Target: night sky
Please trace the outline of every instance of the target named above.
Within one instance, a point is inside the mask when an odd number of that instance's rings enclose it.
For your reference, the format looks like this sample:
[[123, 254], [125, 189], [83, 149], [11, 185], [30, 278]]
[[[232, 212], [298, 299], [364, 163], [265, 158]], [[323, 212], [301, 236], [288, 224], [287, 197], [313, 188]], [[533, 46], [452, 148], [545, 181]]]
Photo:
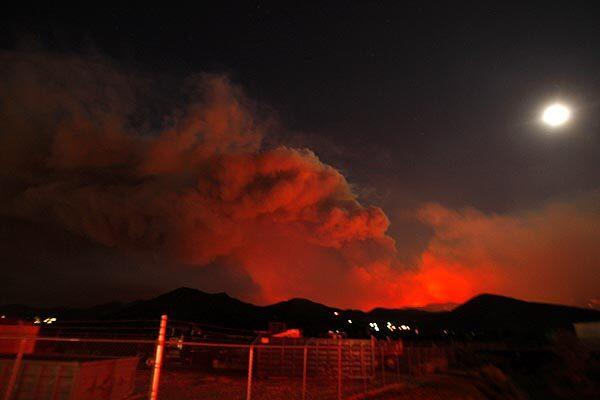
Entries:
[[[0, 181], [2, 185], [0, 222], [1, 258], [0, 303], [83, 305], [148, 297], [184, 285], [262, 303], [300, 296], [334, 305], [365, 308], [463, 301], [480, 292], [493, 292], [526, 299], [585, 305], [600, 299], [600, 57], [600, 16], [591, 3], [550, 2], [538, 4], [473, 2], [332, 2], [288, 6], [278, 2], [222, 2], [189, 8], [26, 8], [4, 12], [0, 19]], [[558, 130], [540, 124], [542, 108], [555, 100], [573, 107], [573, 120]], [[187, 134], [200, 139], [191, 146]]]

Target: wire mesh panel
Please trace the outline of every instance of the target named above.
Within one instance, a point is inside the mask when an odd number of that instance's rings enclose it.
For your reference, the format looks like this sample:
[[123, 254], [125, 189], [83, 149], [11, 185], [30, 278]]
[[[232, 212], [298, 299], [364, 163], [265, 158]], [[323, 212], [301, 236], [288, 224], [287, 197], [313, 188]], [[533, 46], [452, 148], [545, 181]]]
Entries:
[[39, 336], [0, 338], [12, 353], [0, 356], [0, 399], [7, 400], [80, 400], [93, 399], [130, 400], [134, 399], [191, 400], [219, 399], [224, 400], [282, 400], [343, 399], [402, 383], [409, 375], [432, 373], [446, 368], [451, 349], [432, 345], [403, 347], [401, 342], [351, 339], [305, 339], [252, 342], [246, 333], [212, 327], [210, 331], [196, 324], [192, 326], [177, 322], [167, 327], [166, 318], [158, 336], [158, 321], [105, 321], [68, 323], [40, 329]]
[[0, 357], [0, 386], [4, 397], [10, 388], [9, 400], [40, 400], [44, 399], [61, 400], [110, 399], [116, 400], [147, 396], [150, 385], [151, 370], [141, 360], [140, 354], [151, 354], [156, 344], [151, 341], [138, 341], [132, 340], [125, 342], [106, 339], [39, 337], [25, 340], [34, 346], [32, 351], [25, 354], [5, 354]]
[[249, 346], [245, 344], [215, 343], [207, 342], [178, 342], [170, 341], [166, 345], [164, 367], [161, 375], [159, 397], [162, 400], [188, 399], [192, 400], [227, 399], [237, 400], [246, 398], [249, 351]]
[[62, 400], [109, 399], [114, 400], [140, 398], [147, 398], [149, 393], [153, 362], [156, 349], [156, 336], [158, 332], [158, 320], [147, 321], [73, 321], [36, 326], [35, 335], [16, 336], [0, 338], [1, 343], [19, 343], [18, 348], [12, 345], [12, 350], [5, 346], [4, 352], [0, 357], [0, 393], [2, 400]]

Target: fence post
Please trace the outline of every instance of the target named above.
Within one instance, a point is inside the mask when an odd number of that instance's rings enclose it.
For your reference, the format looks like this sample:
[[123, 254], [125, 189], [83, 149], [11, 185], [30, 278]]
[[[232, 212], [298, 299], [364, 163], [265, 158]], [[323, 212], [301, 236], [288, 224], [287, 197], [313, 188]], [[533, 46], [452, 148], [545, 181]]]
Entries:
[[407, 365], [407, 369], [408, 375], [412, 375], [412, 354], [413, 356], [412, 346], [408, 346], [410, 347], [406, 347], [405, 351], [406, 355]]
[[423, 346], [419, 347], [418, 358], [418, 366], [419, 364], [418, 372], [421, 376], [423, 373], [423, 366], [425, 358], [425, 348], [426, 347]]
[[338, 346], [338, 378], [337, 387], [338, 391], [337, 396], [338, 400], [342, 400], [342, 343], [343, 342], [339, 341]]
[[374, 336], [371, 335], [370, 348], [371, 346], [371, 368], [372, 372], [371, 375], [373, 379], [376, 379], [375, 355], [375, 348], [374, 343], [375, 345], [375, 340]]
[[367, 390], [367, 386], [366, 369], [364, 355], [364, 345], [361, 341], [360, 346], [360, 353], [361, 369], [361, 373], [363, 381], [363, 392], [365, 392], [365, 394]]
[[247, 385], [246, 400], [251, 400], [252, 392], [253, 369], [254, 349], [254, 345], [250, 345], [249, 350], [248, 368], [247, 379]]
[[303, 378], [302, 385], [302, 400], [306, 400], [307, 377], [307, 365], [308, 351], [308, 347], [309, 346], [305, 345], [303, 351], [303, 371], [302, 380]]
[[158, 337], [156, 347], [154, 365], [152, 379], [152, 384], [150, 394], [150, 400], [158, 400], [158, 393], [160, 376], [162, 368], [166, 334], [167, 320], [167, 315], [162, 315], [160, 324]]
[[382, 381], [382, 386], [385, 386], [385, 359], [384, 350], [383, 346], [380, 347], [381, 355], [381, 363]]
[[16, 355], [11, 374], [9, 379], [4, 397], [4, 400], [9, 400], [12, 395], [12, 393], [16, 384], [21, 365], [26, 343], [26, 338], [22, 338], [19, 344], [18, 352]]
[[397, 375], [398, 380], [400, 380], [401, 373], [400, 372], [400, 353], [398, 345], [396, 345], [395, 352], [395, 361], [396, 365]]

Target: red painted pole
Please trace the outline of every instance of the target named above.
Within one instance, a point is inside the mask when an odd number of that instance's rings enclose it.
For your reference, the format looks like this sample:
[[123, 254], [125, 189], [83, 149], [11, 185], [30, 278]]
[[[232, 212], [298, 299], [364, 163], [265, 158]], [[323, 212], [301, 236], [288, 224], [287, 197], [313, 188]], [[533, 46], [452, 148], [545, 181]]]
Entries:
[[254, 349], [254, 345], [251, 345], [249, 349], [248, 373], [247, 376], [247, 387], [246, 400], [251, 400], [252, 390], [253, 368]]
[[152, 400], [158, 400], [158, 394], [160, 377], [163, 361], [164, 350], [166, 337], [167, 315], [162, 315], [159, 330], [158, 338], [157, 340], [152, 382], [149, 399]]

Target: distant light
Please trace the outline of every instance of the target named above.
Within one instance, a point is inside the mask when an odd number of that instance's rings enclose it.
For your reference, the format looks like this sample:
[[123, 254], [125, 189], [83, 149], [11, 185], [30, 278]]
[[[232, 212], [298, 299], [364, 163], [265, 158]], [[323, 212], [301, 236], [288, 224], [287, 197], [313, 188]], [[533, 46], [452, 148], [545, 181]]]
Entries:
[[2, 315], [1, 314], [0, 319], [5, 319], [6, 317], [6, 315]]
[[333, 312], [334, 316], [339, 316], [339, 312], [335, 311]]
[[571, 110], [567, 106], [560, 103], [554, 103], [545, 108], [542, 114], [542, 122], [551, 127], [557, 127], [563, 125], [570, 120], [571, 116]]
[[353, 323], [351, 319], [349, 319], [346, 321], [350, 324], [352, 324]]
[[375, 322], [370, 322], [369, 325], [374, 331], [379, 332], [380, 330], [377, 323]]

